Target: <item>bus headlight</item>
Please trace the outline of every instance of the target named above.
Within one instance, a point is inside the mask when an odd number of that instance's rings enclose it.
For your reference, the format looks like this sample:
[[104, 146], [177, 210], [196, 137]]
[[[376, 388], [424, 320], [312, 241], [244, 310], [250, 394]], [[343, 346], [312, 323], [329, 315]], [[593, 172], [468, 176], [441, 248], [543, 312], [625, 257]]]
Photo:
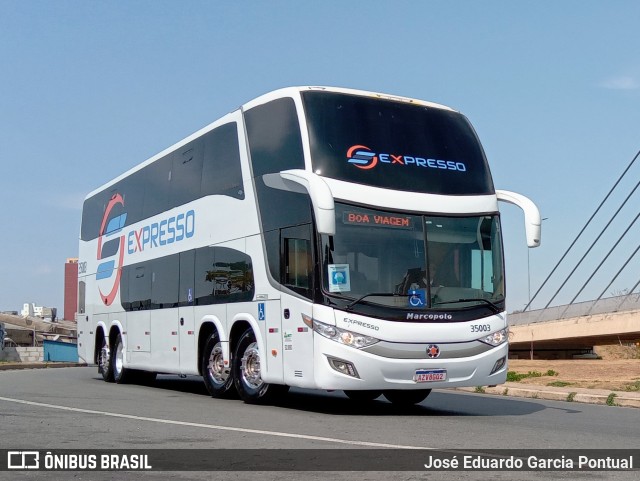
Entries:
[[508, 328], [505, 328], [488, 335], [482, 338], [478, 339], [479, 341], [492, 346], [497, 346], [507, 341], [508, 337]]
[[322, 336], [329, 339], [342, 344], [359, 349], [372, 345], [380, 341], [379, 339], [335, 327], [318, 321], [314, 319], [312, 321], [313, 330]]

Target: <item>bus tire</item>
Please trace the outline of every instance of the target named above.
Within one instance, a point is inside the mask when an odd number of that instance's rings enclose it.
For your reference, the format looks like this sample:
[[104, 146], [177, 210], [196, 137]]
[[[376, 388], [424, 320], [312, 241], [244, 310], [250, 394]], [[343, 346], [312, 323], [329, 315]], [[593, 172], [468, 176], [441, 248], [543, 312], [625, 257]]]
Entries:
[[113, 370], [111, 364], [111, 352], [107, 343], [106, 338], [103, 337], [101, 346], [100, 351], [98, 354], [97, 362], [98, 364], [98, 371], [102, 376], [104, 381], [109, 382], [114, 382]]
[[345, 390], [344, 392], [347, 397], [352, 401], [365, 402], [370, 402], [378, 398], [382, 393], [382, 391], [368, 390]]
[[278, 396], [283, 395], [288, 391], [288, 386], [268, 384], [263, 381], [261, 375], [261, 361], [260, 354], [254, 333], [251, 329], [247, 329], [241, 336], [237, 344], [234, 355], [232, 359], [232, 376], [238, 394], [245, 403], [252, 404], [264, 404], [275, 400]]
[[383, 391], [385, 398], [393, 404], [400, 406], [408, 406], [418, 404], [426, 399], [431, 392], [431, 389], [426, 389], [424, 390], [389, 390]]
[[236, 392], [233, 376], [231, 370], [224, 365], [222, 346], [218, 333], [214, 331], [206, 341], [202, 361], [201, 369], [205, 385], [212, 397], [217, 398], [223, 398], [232, 397]]
[[111, 368], [113, 372], [114, 381], [119, 384], [123, 384], [129, 382], [132, 374], [129, 369], [124, 367], [124, 360], [125, 354], [123, 341], [120, 333], [118, 333], [115, 341], [113, 350], [111, 352]]

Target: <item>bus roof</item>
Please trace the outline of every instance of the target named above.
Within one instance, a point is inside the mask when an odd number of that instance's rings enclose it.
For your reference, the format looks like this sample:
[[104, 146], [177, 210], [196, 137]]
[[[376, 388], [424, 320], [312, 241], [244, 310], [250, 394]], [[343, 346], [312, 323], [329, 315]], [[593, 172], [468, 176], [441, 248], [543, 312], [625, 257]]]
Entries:
[[[354, 89], [336, 87], [320, 86], [299, 86], [295, 87], [287, 87], [268, 92], [243, 104], [238, 108], [244, 111], [278, 98], [287, 97], [296, 97], [300, 92], [309, 91], [319, 91], [332, 92], [376, 98], [401, 102], [452, 111], [456, 111], [447, 106], [440, 104], [412, 98], [376, 92]], [[104, 184], [95, 189], [86, 195], [85, 200], [106, 189], [137, 171], [181, 147], [211, 130], [223, 122], [226, 116], [239, 110], [235, 109], [183, 139], [161, 151], [144, 161], [136, 165]]]
[[279, 89], [264, 94], [242, 105], [243, 110], [251, 108], [277, 98], [288, 96], [292, 96], [300, 92], [309, 91], [321, 91], [332, 92], [391, 100], [453, 111], [450, 107], [436, 103], [413, 98], [370, 91], [337, 87], [319, 86], [298, 86]]

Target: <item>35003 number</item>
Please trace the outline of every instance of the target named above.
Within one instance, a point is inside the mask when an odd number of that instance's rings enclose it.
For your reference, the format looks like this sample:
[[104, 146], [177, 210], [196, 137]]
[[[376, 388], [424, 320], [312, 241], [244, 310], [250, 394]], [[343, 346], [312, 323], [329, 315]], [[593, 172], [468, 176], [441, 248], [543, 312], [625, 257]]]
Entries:
[[481, 324], [477, 325], [471, 325], [471, 332], [490, 332], [491, 328], [492, 327], [488, 324]]

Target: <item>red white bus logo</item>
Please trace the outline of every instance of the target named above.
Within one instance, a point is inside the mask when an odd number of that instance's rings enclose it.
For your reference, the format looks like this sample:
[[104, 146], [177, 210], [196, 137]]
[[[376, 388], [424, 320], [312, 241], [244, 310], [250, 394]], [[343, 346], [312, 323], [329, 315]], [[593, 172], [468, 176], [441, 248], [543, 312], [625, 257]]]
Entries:
[[353, 145], [347, 151], [347, 161], [356, 167], [363, 170], [369, 170], [375, 168], [379, 163], [386, 164], [395, 164], [399, 166], [409, 166], [462, 172], [467, 172], [466, 164], [462, 162], [405, 155], [401, 155], [388, 153], [377, 153], [373, 151], [368, 147], [363, 145]]
[[120, 194], [116, 193], [111, 198], [105, 209], [100, 229], [100, 233], [98, 239], [96, 259], [100, 262], [97, 269], [96, 278], [98, 285], [98, 289], [103, 303], [107, 306], [112, 304], [117, 294], [121, 278], [125, 247], [125, 236], [114, 237], [117, 233], [121, 232], [125, 224], [127, 215], [126, 213], [116, 216], [110, 218], [111, 213], [115, 206], [119, 204], [124, 207], [124, 200]]
[[358, 168], [366, 170], [374, 168], [378, 162], [378, 156], [367, 147], [362, 145], [354, 145], [348, 149], [347, 154], [348, 162], [353, 164]]

